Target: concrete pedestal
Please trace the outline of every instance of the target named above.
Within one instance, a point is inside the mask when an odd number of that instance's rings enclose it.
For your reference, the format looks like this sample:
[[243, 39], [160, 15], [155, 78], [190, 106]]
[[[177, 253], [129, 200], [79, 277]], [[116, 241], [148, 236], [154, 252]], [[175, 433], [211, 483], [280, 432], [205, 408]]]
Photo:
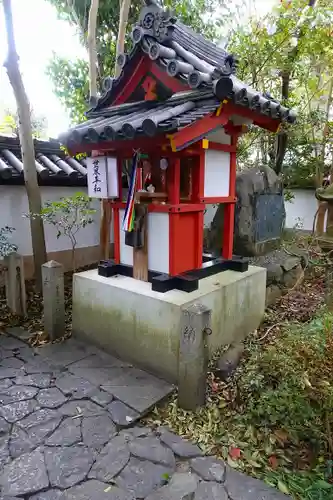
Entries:
[[265, 305], [266, 279], [266, 269], [251, 266], [248, 271], [243, 273], [228, 271], [200, 280], [198, 290], [190, 293], [173, 290], [163, 294], [152, 291], [151, 284], [123, 276], [105, 278], [98, 275], [97, 270], [88, 271], [75, 274], [73, 278], [73, 335], [86, 339], [104, 349], [173, 383], [178, 383], [178, 362], [182, 311], [194, 303], [200, 303], [211, 310], [212, 333], [208, 338], [210, 356], [220, 347], [243, 339], [258, 326], [263, 317]]

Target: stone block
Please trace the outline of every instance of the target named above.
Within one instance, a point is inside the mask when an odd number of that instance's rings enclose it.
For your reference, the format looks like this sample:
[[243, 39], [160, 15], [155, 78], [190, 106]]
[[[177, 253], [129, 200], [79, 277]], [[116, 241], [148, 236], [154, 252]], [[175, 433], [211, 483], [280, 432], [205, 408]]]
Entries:
[[46, 447], [44, 453], [46, 466], [51, 486], [62, 489], [69, 488], [83, 481], [89, 472], [94, 461], [94, 452], [82, 446], [72, 446], [68, 447], [50, 448]]
[[89, 473], [89, 478], [94, 478], [107, 483], [112, 481], [114, 477], [120, 473], [128, 463], [130, 459], [130, 453], [125, 439], [120, 436], [117, 436], [109, 441], [100, 452], [92, 468]]
[[178, 389], [178, 404], [182, 409], [194, 411], [200, 406], [204, 406], [206, 399], [206, 383], [209, 357], [207, 341], [207, 335], [211, 333], [211, 310], [205, 306], [198, 302], [192, 304], [188, 307], [183, 309], [181, 321], [181, 332], [179, 356]]
[[[199, 280], [199, 290], [189, 293], [173, 290], [164, 294], [152, 291], [151, 284], [123, 276], [107, 278], [98, 275], [97, 270], [93, 270], [75, 274], [73, 278], [73, 336], [84, 339], [172, 383], [178, 383], [181, 328], [183, 310], [195, 303], [200, 303], [211, 311], [211, 326], [212, 334], [207, 337], [210, 358], [222, 346], [242, 341], [249, 333], [258, 327], [264, 315], [266, 284], [266, 270], [258, 267], [250, 267], [246, 273], [227, 271]], [[118, 388], [125, 386], [126, 376], [120, 378], [118, 385], [111, 375], [113, 368], [107, 373], [112, 383], [92, 380], [87, 368], [77, 371], [69, 367], [70, 371], [102, 387], [129, 406], [141, 412], [139, 389], [148, 402], [149, 391], [145, 394], [145, 385], [136, 383], [139, 388], [136, 395], [132, 385], [131, 394], [124, 395], [124, 391]], [[138, 398], [138, 403], [132, 403], [129, 398]], [[118, 368], [129, 373], [130, 369]], [[118, 397], [114, 390], [120, 391]], [[155, 403], [151, 398], [151, 405]]]
[[283, 275], [283, 270], [280, 264], [273, 263], [269, 263], [266, 267], [267, 271], [267, 286], [281, 282]]
[[64, 270], [62, 264], [52, 260], [42, 265], [43, 305], [44, 303], [44, 329], [52, 341], [64, 335], [65, 331], [65, 319], [64, 296]]
[[300, 263], [299, 262], [296, 266], [288, 271], [284, 272], [283, 279], [282, 281], [285, 287], [290, 289], [301, 282], [303, 273], [304, 273], [303, 269]]
[[221, 380], [225, 380], [234, 372], [238, 365], [242, 355], [244, 351], [244, 343], [239, 343], [232, 346], [226, 351], [222, 355], [217, 362], [217, 366], [215, 372]]
[[301, 259], [295, 256], [296, 257], [289, 257], [284, 260], [282, 264], [282, 267], [285, 272], [291, 271], [291, 270], [295, 268], [301, 263]]
[[4, 258], [5, 274], [5, 283], [7, 304], [10, 310], [15, 314], [22, 316], [26, 314], [26, 295], [24, 273], [23, 257], [19, 254], [14, 252]]
[[266, 306], [270, 306], [274, 304], [276, 301], [280, 299], [283, 294], [283, 290], [277, 285], [271, 285], [267, 287], [266, 292]]
[[[238, 174], [236, 181], [236, 191], [237, 201], [235, 209], [234, 248], [234, 253], [243, 256], [255, 256], [264, 254], [279, 247], [286, 216], [284, 204], [282, 181], [271, 168], [263, 166], [249, 169]], [[205, 237], [209, 243], [211, 251], [220, 255], [222, 244], [224, 205], [219, 205], [211, 225], [210, 234]]]
[[2, 487], [2, 494], [5, 496], [25, 495], [30, 494], [48, 487], [49, 482], [45, 466], [44, 457], [41, 451], [37, 450], [30, 453], [25, 454], [15, 459], [10, 463], [4, 466], [2, 475], [0, 478], [0, 483]]

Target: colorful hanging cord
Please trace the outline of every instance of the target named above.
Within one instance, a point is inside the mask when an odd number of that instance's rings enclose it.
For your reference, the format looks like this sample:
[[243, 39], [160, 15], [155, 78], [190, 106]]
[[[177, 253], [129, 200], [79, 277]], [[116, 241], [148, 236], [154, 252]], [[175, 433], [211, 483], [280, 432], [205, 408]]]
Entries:
[[130, 182], [128, 195], [126, 205], [125, 211], [122, 224], [122, 229], [128, 232], [132, 231], [134, 227], [134, 219], [135, 213], [134, 209], [135, 195], [136, 185], [137, 171], [137, 167], [139, 159], [139, 152], [135, 152], [132, 163], [132, 169]]

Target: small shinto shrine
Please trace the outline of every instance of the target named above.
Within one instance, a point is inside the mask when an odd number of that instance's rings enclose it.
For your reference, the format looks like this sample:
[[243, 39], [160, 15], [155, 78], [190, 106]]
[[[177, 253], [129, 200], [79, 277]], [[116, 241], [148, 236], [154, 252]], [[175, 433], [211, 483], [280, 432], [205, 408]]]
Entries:
[[[107, 245], [104, 257], [97, 269], [75, 274], [73, 278], [73, 334], [97, 343], [101, 347], [172, 382], [178, 382], [185, 365], [181, 354], [190, 340], [205, 349], [207, 344], [210, 355], [221, 346], [241, 340], [261, 323], [265, 307], [266, 271], [257, 267], [249, 267], [246, 260], [233, 256], [237, 140], [251, 126], [258, 126], [276, 134], [282, 122], [294, 122], [294, 114], [270, 96], [259, 92], [236, 77], [237, 63], [236, 58], [194, 32], [152, 1], [147, 0], [132, 34], [132, 51], [117, 58], [121, 71], [118, 79], [105, 78], [104, 91], [87, 113], [88, 120], [70, 130], [60, 138], [71, 154], [87, 153], [89, 195], [103, 200], [102, 236]], [[207, 204], [224, 204], [224, 223], [220, 246], [220, 255], [214, 258], [203, 254], [204, 215]], [[108, 253], [111, 239], [115, 243], [112, 261]], [[212, 332], [205, 342], [199, 340], [203, 332]], [[112, 225], [113, 237], [106, 233]]]
[[[237, 140], [249, 125], [256, 125], [276, 133], [282, 121], [293, 122], [294, 115], [270, 96], [264, 95], [239, 80], [236, 76], [237, 63], [234, 57], [197, 34], [154, 3], [147, 2], [140, 15], [139, 21], [132, 31], [133, 50], [117, 59], [122, 72], [117, 79], [107, 78], [104, 82], [104, 92], [87, 114], [89, 120], [68, 131], [61, 139], [72, 154], [91, 153], [89, 164], [89, 195], [107, 200], [112, 211], [114, 250], [113, 260], [101, 262], [98, 274], [108, 277], [121, 274], [145, 281], [151, 281], [153, 290], [162, 292], [175, 288], [190, 292], [198, 288], [198, 279], [226, 269], [245, 271], [248, 264], [241, 259], [233, 259], [233, 238]], [[221, 237], [221, 258], [211, 260], [203, 255], [203, 225], [205, 205], [225, 203], [223, 233]], [[125, 197], [122, 190], [124, 169], [129, 173], [129, 190]]]

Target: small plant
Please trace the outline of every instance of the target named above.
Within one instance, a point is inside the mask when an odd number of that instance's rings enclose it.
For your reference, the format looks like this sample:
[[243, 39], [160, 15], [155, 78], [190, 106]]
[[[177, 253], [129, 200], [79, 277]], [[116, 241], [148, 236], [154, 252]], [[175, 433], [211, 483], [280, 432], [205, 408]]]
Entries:
[[72, 196], [66, 198], [62, 197], [57, 201], [49, 201], [45, 203], [45, 205], [40, 214], [30, 214], [30, 217], [36, 217], [40, 216], [45, 222], [54, 226], [57, 230], [57, 238], [64, 236], [68, 237], [71, 243], [72, 251], [72, 261], [73, 271], [76, 271], [76, 265], [75, 252], [77, 245], [77, 240], [76, 238], [79, 231], [94, 222], [92, 215], [97, 211], [90, 207], [90, 198], [83, 193], [76, 193]]
[[10, 240], [10, 236], [15, 230], [15, 228], [7, 226], [0, 228], [0, 257], [3, 258], [11, 254], [12, 253], [17, 251], [17, 245], [13, 244]]

